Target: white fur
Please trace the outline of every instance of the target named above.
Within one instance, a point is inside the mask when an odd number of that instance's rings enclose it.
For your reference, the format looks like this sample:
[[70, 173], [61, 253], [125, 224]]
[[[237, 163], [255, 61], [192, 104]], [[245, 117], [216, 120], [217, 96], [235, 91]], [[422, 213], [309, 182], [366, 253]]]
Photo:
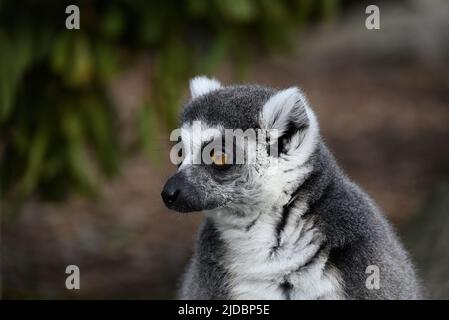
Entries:
[[299, 203], [292, 211], [286, 226], [281, 235], [281, 247], [273, 254], [271, 250], [276, 245], [275, 228], [279, 217], [269, 212], [271, 208], [266, 208], [252, 228], [248, 231], [241, 228], [232, 228], [229, 224], [223, 223], [221, 219], [230, 219], [231, 214], [224, 209], [208, 213], [209, 217], [217, 222], [221, 237], [226, 244], [227, 252], [223, 265], [230, 276], [229, 286], [232, 299], [286, 299], [280, 285], [287, 279], [293, 286], [290, 295], [290, 299], [343, 299], [344, 295], [341, 284], [341, 276], [336, 270], [332, 269], [325, 271], [324, 266], [328, 258], [326, 252], [320, 253], [315, 262], [303, 270], [294, 272], [301, 266], [308, 262], [315, 254], [319, 248], [320, 242], [310, 242], [315, 236], [322, 240], [322, 236], [316, 228], [311, 228], [313, 221], [301, 219], [301, 215], [308, 209], [304, 203]]
[[203, 76], [198, 76], [190, 80], [190, 90], [192, 99], [194, 99], [200, 96], [221, 88], [221, 86], [220, 82], [213, 78], [211, 79], [207, 77]]

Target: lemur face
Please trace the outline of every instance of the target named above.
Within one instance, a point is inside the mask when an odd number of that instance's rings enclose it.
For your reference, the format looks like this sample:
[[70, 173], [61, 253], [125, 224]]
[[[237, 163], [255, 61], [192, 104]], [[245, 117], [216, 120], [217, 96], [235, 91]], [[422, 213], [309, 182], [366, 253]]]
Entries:
[[258, 86], [236, 86], [222, 87], [218, 81], [202, 77], [192, 79], [190, 86], [192, 98], [184, 107], [181, 117], [182, 126], [179, 134], [176, 152], [182, 157], [177, 172], [168, 180], [162, 192], [162, 197], [168, 208], [181, 212], [187, 212], [228, 208], [240, 212], [245, 207], [263, 203], [276, 196], [275, 187], [281, 191], [287, 184], [286, 174], [300, 170], [312, 152], [315, 144], [317, 132], [316, 120], [304, 97], [296, 87], [280, 91]]

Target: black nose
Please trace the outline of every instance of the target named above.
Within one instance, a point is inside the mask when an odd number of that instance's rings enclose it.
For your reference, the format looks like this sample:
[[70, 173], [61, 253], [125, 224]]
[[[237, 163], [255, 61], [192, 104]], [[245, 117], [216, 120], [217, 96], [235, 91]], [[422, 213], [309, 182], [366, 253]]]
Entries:
[[180, 212], [186, 212], [199, 211], [203, 209], [198, 200], [198, 194], [195, 187], [191, 184], [183, 172], [178, 172], [168, 179], [165, 185], [161, 194], [163, 201], [168, 208]]
[[162, 198], [165, 204], [169, 207], [175, 202], [180, 192], [181, 191], [172, 184], [167, 184], [161, 193]]

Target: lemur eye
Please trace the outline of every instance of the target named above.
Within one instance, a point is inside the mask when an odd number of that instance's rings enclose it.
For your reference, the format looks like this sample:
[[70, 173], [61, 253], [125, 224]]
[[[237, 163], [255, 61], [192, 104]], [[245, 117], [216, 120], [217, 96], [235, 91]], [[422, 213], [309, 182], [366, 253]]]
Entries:
[[218, 167], [223, 167], [227, 165], [228, 164], [227, 159], [227, 154], [223, 152], [214, 152], [214, 150], [212, 150], [211, 153], [211, 158], [213, 165], [217, 166]]

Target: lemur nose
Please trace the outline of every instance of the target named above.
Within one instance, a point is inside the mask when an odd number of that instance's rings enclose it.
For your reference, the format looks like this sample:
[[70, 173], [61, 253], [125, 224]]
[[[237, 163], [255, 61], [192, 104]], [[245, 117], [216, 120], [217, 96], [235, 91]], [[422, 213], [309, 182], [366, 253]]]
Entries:
[[170, 186], [166, 186], [163, 190], [161, 194], [162, 197], [165, 204], [168, 206], [174, 203], [176, 200], [179, 194], [180, 190], [176, 188], [171, 188]]
[[186, 212], [199, 211], [200, 207], [194, 200], [195, 190], [193, 186], [188, 182], [188, 180], [183, 172], [178, 172], [168, 179], [165, 185], [161, 194], [163, 201], [168, 208], [180, 212]]

